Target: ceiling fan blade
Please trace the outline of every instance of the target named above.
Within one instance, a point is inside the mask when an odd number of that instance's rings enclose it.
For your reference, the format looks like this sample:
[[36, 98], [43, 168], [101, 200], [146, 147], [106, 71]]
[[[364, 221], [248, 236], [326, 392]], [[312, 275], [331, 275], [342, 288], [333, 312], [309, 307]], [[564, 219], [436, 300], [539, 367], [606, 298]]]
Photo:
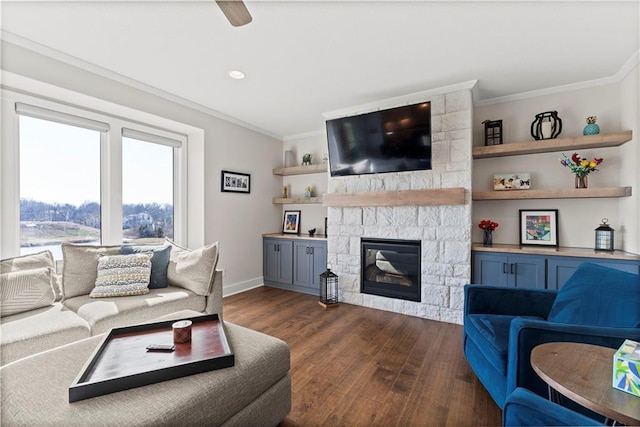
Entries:
[[237, 27], [248, 24], [253, 20], [248, 10], [243, 2], [238, 0], [216, 0], [216, 2], [226, 17], [233, 26]]

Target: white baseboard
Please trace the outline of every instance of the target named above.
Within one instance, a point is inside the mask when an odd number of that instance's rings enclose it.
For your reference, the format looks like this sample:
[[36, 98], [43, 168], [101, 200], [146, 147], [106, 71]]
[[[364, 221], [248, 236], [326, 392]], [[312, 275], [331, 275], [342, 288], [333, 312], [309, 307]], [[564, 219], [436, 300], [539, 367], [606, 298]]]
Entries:
[[263, 277], [260, 277], [252, 279], [246, 281], [233, 284], [227, 286], [223, 286], [223, 297], [231, 296], [232, 295], [250, 290], [258, 287], [263, 286]]

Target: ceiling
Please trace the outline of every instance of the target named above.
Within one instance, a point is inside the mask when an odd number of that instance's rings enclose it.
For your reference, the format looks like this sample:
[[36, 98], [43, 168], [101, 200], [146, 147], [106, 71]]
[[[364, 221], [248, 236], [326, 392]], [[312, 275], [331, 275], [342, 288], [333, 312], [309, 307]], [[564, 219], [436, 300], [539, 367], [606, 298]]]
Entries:
[[[271, 135], [285, 137], [324, 129], [322, 113], [477, 79], [478, 83], [477, 101], [614, 76], [639, 50], [639, 1], [497, 1], [406, 1], [245, 1], [254, 21], [244, 27], [232, 27], [212, 0], [188, 1], [2, 1], [1, 5], [1, 22], [5, 38], [9, 35], [40, 44], [57, 51], [240, 120]], [[247, 74], [245, 80], [232, 80], [227, 73], [237, 69]]]

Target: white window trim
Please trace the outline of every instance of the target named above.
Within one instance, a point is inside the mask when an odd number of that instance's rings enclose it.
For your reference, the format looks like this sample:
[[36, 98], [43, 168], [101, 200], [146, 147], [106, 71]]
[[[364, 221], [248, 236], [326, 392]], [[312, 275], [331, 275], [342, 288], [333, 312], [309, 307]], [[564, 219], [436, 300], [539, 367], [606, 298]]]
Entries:
[[106, 167], [101, 172], [103, 211], [102, 240], [104, 244], [120, 244], [122, 216], [122, 185], [121, 181], [122, 149], [121, 140], [124, 129], [158, 136], [160, 140], [179, 141], [182, 147], [174, 158], [175, 191], [174, 196], [174, 239], [181, 244], [192, 248], [204, 245], [204, 130], [185, 124], [17, 75], [3, 71], [1, 75], [0, 106], [1, 110], [0, 185], [0, 259], [18, 256], [20, 252], [19, 207], [19, 154], [18, 115], [15, 110], [15, 102], [21, 102], [39, 108], [109, 124], [108, 143], [102, 143], [103, 163]]

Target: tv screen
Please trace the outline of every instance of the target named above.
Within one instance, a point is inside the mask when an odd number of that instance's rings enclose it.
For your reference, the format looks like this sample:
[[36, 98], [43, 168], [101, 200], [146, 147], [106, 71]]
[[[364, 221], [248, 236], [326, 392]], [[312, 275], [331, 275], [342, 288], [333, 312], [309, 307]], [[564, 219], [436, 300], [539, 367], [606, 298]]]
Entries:
[[430, 101], [411, 105], [326, 121], [330, 169], [331, 176], [341, 176], [431, 169], [431, 120]]

